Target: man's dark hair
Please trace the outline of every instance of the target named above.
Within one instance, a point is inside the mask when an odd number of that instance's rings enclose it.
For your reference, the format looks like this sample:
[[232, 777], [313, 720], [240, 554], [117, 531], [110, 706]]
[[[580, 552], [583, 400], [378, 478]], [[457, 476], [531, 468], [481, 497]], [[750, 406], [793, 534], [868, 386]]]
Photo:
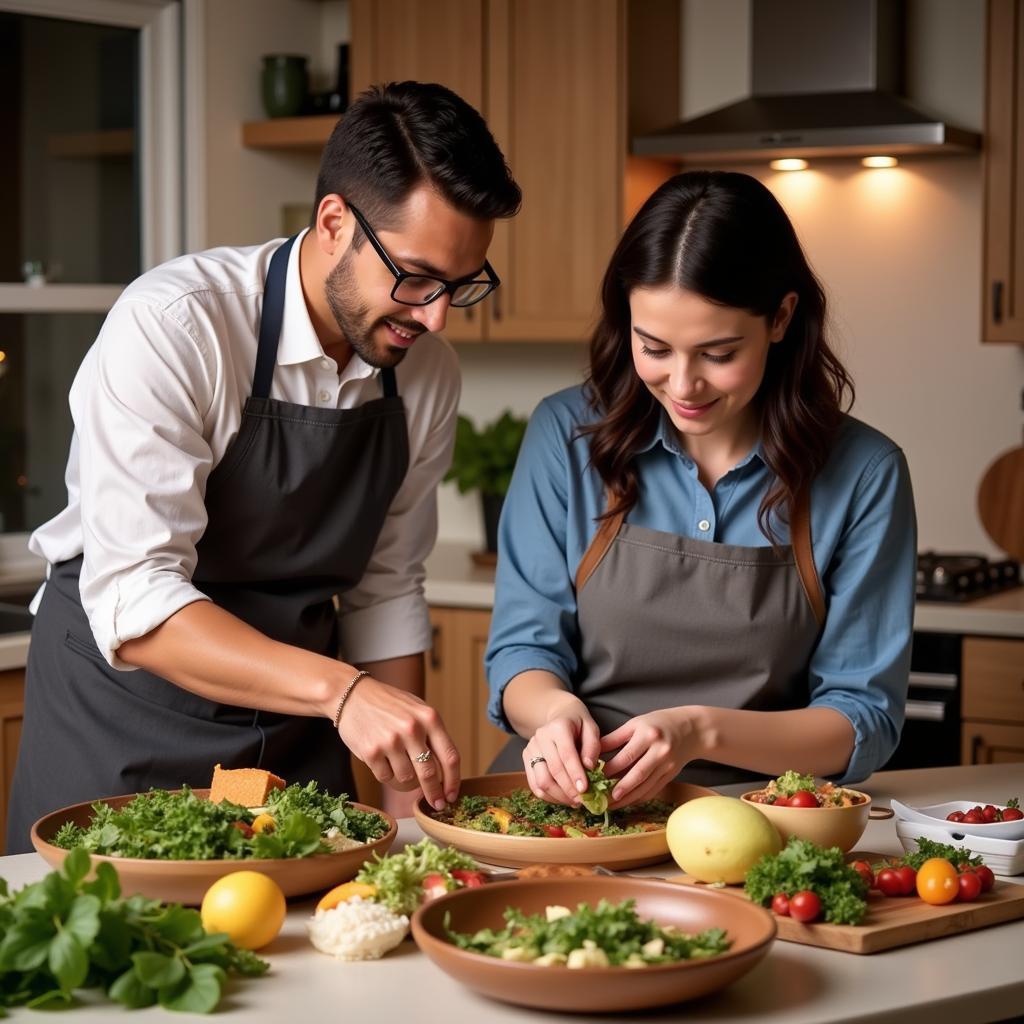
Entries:
[[[393, 227], [396, 211], [413, 189], [424, 181], [434, 187], [455, 210], [482, 220], [512, 217], [521, 205], [521, 192], [480, 113], [453, 92], [438, 84], [408, 81], [374, 86], [359, 95], [335, 127], [323, 151], [313, 211], [313, 223], [322, 198], [335, 192], [356, 206], [375, 229]], [[362, 232], [356, 232], [355, 244], [362, 242]]]

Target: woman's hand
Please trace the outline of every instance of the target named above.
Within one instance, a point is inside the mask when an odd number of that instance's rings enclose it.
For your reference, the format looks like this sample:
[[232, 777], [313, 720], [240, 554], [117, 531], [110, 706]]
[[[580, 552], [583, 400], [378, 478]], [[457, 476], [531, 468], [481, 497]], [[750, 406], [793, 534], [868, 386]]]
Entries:
[[622, 748], [605, 765], [605, 774], [610, 777], [622, 776], [612, 792], [610, 806], [614, 808], [650, 799], [677, 775], [685, 764], [702, 755], [695, 707], [677, 707], [657, 710], [631, 719], [612, 732], [601, 738], [600, 749], [605, 752]]
[[[420, 786], [429, 804], [439, 811], [457, 798], [460, 784], [460, 756], [437, 711], [418, 697], [396, 686], [388, 685], [368, 676], [360, 681], [345, 704], [338, 730], [347, 747], [368, 766], [379, 781], [404, 792]], [[431, 755], [424, 760], [417, 757], [428, 751]]]
[[551, 698], [545, 723], [536, 730], [525, 748], [523, 759], [529, 785], [535, 796], [554, 803], [574, 804], [589, 785], [585, 769], [596, 766], [600, 747], [600, 730], [580, 699], [565, 691], [560, 691]]

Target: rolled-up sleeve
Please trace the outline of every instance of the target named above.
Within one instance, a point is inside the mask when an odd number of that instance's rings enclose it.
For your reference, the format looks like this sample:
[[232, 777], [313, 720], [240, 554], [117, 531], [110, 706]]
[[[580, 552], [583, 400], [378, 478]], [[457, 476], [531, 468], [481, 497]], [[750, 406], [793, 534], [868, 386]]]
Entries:
[[567, 511], [569, 478], [566, 429], [550, 400], [541, 404], [531, 418], [503, 507], [499, 528], [499, 552], [494, 609], [485, 663], [489, 689], [488, 718], [507, 732], [513, 732], [503, 710], [503, 692], [513, 677], [528, 670], [545, 670], [556, 675], [569, 689], [578, 669], [577, 643], [579, 639], [573, 578], [567, 564]]
[[212, 399], [213, 364], [209, 353], [183, 325], [162, 310], [142, 302], [122, 301], [112, 309], [88, 358], [91, 363], [77, 378], [69, 396], [76, 427], [80, 472], [80, 502], [84, 557], [80, 580], [82, 602], [99, 651], [115, 669], [131, 669], [115, 655], [122, 642], [147, 634], [184, 606], [207, 597], [190, 583], [196, 563], [196, 545], [207, 524], [203, 494], [212, 463], [211, 449], [203, 433], [203, 414]]
[[903, 453], [893, 448], [877, 456], [866, 468], [854, 493], [844, 529], [823, 581], [828, 599], [827, 621], [809, 666], [810, 706], [835, 708], [852, 723], [856, 744], [846, 770], [838, 781], [849, 784], [865, 778], [884, 764], [898, 744], [904, 718], [909, 672], [915, 592], [916, 522], [909, 472]]
[[460, 378], [455, 353], [440, 338], [431, 341], [430, 364], [414, 366], [419, 393], [409, 399], [415, 410], [410, 413], [410, 466], [389, 510], [364, 575], [357, 586], [340, 596], [340, 656], [356, 665], [428, 651], [433, 641], [429, 613], [424, 594], [424, 563], [435, 543], [437, 532], [437, 487], [451, 463], [460, 394]]

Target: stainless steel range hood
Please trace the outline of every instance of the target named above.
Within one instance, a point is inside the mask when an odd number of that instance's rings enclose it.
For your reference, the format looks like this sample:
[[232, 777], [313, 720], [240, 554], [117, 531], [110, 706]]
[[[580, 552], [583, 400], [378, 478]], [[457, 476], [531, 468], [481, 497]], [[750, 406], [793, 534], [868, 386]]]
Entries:
[[675, 158], [687, 163], [730, 162], [779, 157], [831, 157], [969, 152], [980, 148], [980, 136], [924, 112], [897, 94], [903, 85], [904, 9], [900, 0], [751, 0], [751, 96], [680, 124], [633, 139], [634, 154]]

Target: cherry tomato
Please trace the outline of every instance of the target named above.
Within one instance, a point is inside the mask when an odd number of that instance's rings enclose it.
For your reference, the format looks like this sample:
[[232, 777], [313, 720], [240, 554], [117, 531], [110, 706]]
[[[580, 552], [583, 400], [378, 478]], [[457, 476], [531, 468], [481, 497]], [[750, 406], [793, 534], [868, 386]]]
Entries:
[[448, 890], [446, 879], [440, 873], [431, 873], [424, 877], [421, 884], [424, 894], [424, 900], [430, 900], [445, 895]]
[[790, 916], [790, 901], [788, 897], [785, 893], [777, 893], [772, 899], [771, 904], [771, 908], [774, 913], [780, 916]]
[[932, 905], [942, 905], [953, 901], [957, 896], [959, 889], [958, 874], [952, 863], [943, 858], [931, 858], [923, 863], [917, 873], [916, 884], [917, 892], [921, 899]]
[[789, 798], [789, 806], [804, 808], [818, 807], [819, 805], [817, 798], [812, 792], [805, 790], [799, 790]]
[[981, 881], [973, 871], [961, 873], [958, 877], [958, 897], [961, 902], [970, 902], [976, 899], [982, 890], [981, 885]]
[[461, 883], [463, 887], [469, 888], [482, 887], [486, 882], [486, 878], [483, 872], [478, 870], [464, 869], [454, 869], [450, 872], [454, 878]]
[[869, 863], [863, 860], [856, 860], [851, 865], [860, 875], [869, 889], [874, 887], [875, 881], [874, 873]]
[[972, 869], [981, 882], [981, 892], [987, 892], [993, 888], [995, 881], [995, 876], [991, 869], [985, 865], [979, 865]]
[[793, 919], [802, 923], [808, 923], [817, 919], [821, 912], [821, 902], [817, 894], [809, 890], [803, 890], [795, 894], [790, 900], [790, 915]]
[[895, 869], [901, 885], [901, 891], [900, 895], [908, 896], [913, 894], [916, 889], [916, 880], [917, 872], [912, 866], [904, 866]]
[[1010, 807], [1006, 807], [1002, 812], [1003, 821], [1014, 821], [1024, 819], [1024, 812], [1020, 808]]
[[947, 820], [954, 822], [962, 822], [964, 819], [964, 813], [960, 811], [955, 811], [947, 815]]
[[558, 825], [544, 825], [542, 827], [545, 832], [547, 837], [552, 838], [563, 838], [567, 836], [563, 827]]
[[789, 798], [785, 796], [780, 795], [776, 799], [773, 806], [789, 806], [790, 804]]
[[978, 824], [986, 823], [983, 813], [979, 810], [972, 809], [964, 814], [963, 823]]
[[895, 868], [887, 867], [878, 872], [876, 879], [876, 883], [879, 890], [886, 896], [899, 896], [903, 894], [903, 883]]
[[1000, 819], [1001, 813], [994, 805], [988, 804], [982, 809], [982, 814], [986, 821], [987, 822], [994, 822]]

